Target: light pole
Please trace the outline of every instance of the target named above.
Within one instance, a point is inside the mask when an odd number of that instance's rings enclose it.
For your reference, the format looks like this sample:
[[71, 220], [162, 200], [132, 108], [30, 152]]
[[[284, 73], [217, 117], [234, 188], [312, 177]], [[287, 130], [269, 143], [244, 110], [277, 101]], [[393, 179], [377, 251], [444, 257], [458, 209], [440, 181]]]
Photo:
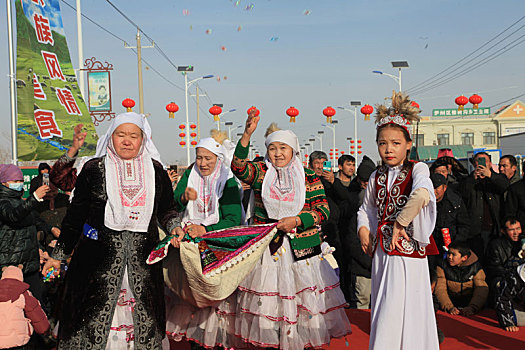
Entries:
[[331, 124], [322, 124], [322, 126], [326, 127], [331, 129], [333, 133], [333, 153], [331, 158], [332, 162], [332, 171], [335, 172], [335, 163], [336, 143], [336, 129], [335, 125], [339, 123], [338, 122], [337, 120], [332, 120]]
[[337, 108], [354, 114], [354, 139], [356, 144], [355, 153], [355, 163], [358, 164], [357, 140], [357, 115], [358, 117], [357, 107], [361, 105], [361, 101], [351, 101], [349, 105], [354, 106], [354, 110], [349, 109], [342, 107], [337, 107]]
[[[351, 137], [347, 137], [347, 141], [349, 141], [349, 154], [352, 154], [351, 147], [351, 142], [352, 138]], [[356, 159], [357, 160], [357, 156]], [[357, 163], [357, 161], [355, 162]]]
[[322, 153], [323, 149], [323, 138], [324, 132], [325, 131], [321, 130], [317, 132], [318, 134], [318, 136], [315, 136], [319, 138], [320, 144], [320, 150]]
[[[176, 70], [181, 71], [185, 78], [185, 98], [186, 120], [186, 127], [189, 131], [189, 119], [188, 96], [188, 88], [194, 83], [200, 80], [205, 79], [212, 78], [214, 75], [208, 75], [192, 80], [188, 82], [188, 72], [192, 72], [195, 68], [192, 66], [178, 66]], [[187, 135], [187, 142], [186, 140], [187, 148], [187, 166], [191, 165], [190, 152], [190, 136], [188, 131]]]
[[[219, 115], [219, 119], [217, 121], [217, 128], [220, 132], [220, 118], [224, 115], [228, 113], [231, 113], [236, 111], [236, 109], [234, 108], [220, 114]], [[222, 103], [220, 106], [222, 107]]]
[[231, 133], [232, 129], [233, 131], [243, 126], [244, 125], [239, 125], [233, 129], [230, 128], [232, 127], [234, 123], [228, 121], [223, 124], [228, 127], [228, 139], [232, 140], [231, 139]]
[[312, 135], [310, 135], [314, 138], [311, 138], [307, 141], [310, 141], [312, 145], [312, 153], [314, 150], [316, 138]]
[[398, 70], [398, 76], [382, 72], [383, 71], [376, 70], [372, 71], [373, 73], [381, 75], [385, 75], [391, 78], [397, 82], [399, 87], [399, 92], [403, 91], [402, 90], [402, 74], [401, 72], [402, 68], [408, 68], [409, 66], [407, 61], [394, 61], [392, 62], [391, 63], [393, 68], [397, 68]]

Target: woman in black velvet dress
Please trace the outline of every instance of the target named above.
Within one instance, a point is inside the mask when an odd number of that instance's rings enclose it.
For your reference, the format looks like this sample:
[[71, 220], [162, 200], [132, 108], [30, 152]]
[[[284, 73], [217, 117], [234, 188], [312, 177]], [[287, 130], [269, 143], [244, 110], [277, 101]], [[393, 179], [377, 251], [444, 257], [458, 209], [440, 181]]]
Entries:
[[61, 235], [50, 259], [43, 268], [44, 275], [51, 266], [58, 271], [62, 262], [68, 259], [74, 251], [66, 276], [64, 295], [59, 321], [59, 349], [152, 349], [169, 348], [165, 336], [165, 311], [162, 268], [161, 264], [146, 265], [146, 259], [159, 240], [158, 224], [174, 234], [180, 231], [174, 207], [171, 183], [167, 174], [158, 160], [159, 156], [151, 140], [151, 130], [144, 116], [131, 112], [117, 116], [103, 139], [99, 141], [96, 156], [85, 164], [77, 179], [72, 203], [63, 222]]

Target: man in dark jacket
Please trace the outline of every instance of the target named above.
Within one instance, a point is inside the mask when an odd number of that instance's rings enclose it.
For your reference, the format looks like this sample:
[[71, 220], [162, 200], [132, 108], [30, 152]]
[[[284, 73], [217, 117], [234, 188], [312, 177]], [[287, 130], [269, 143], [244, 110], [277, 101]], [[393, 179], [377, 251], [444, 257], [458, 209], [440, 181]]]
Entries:
[[524, 177], [520, 180], [513, 184], [509, 188], [508, 193], [505, 204], [505, 211], [507, 215], [512, 215], [517, 217], [521, 224], [521, 227], [525, 227], [525, 160], [523, 163], [523, 171]]
[[339, 226], [344, 251], [348, 256], [347, 260], [346, 279], [352, 281], [344, 287], [346, 287], [347, 298], [351, 307], [355, 307], [359, 309], [369, 309], [371, 289], [371, 272], [372, 258], [363, 252], [359, 238], [357, 234], [357, 211], [362, 203], [369, 179], [376, 167], [372, 160], [365, 155], [357, 171], [357, 175], [351, 182], [346, 193], [348, 197], [340, 206], [341, 215]]
[[37, 299], [41, 300], [42, 286], [42, 282], [39, 271], [40, 265], [39, 247], [37, 237], [37, 227], [42, 221], [38, 220], [33, 213], [33, 209], [49, 190], [49, 186], [42, 186], [36, 189], [33, 194], [26, 200], [22, 200], [23, 190], [23, 176], [21, 170], [13, 164], [0, 164], [0, 190], [0, 267], [12, 265], [16, 266], [23, 265], [24, 280], [30, 285], [30, 290]]
[[501, 281], [510, 270], [514, 269], [520, 264], [525, 263], [525, 259], [519, 257], [519, 253], [521, 249], [523, 236], [520, 222], [514, 217], [509, 216], [505, 219], [504, 226], [502, 230], [502, 236], [494, 239], [489, 243], [485, 260], [485, 269], [487, 276], [487, 281], [491, 290], [493, 293]]
[[479, 152], [474, 156], [473, 163], [476, 169], [462, 183], [460, 187], [462, 197], [467, 209], [471, 223], [469, 242], [472, 250], [480, 257], [484, 257], [484, 252], [490, 239], [498, 235], [500, 227], [501, 203], [503, 195], [509, 186], [509, 181], [506, 176], [493, 171], [490, 155], [485, 152]]
[[438, 173], [432, 173], [431, 177], [436, 198], [436, 207], [437, 211], [436, 224], [433, 232], [433, 236], [440, 254], [428, 256], [429, 267], [433, 269], [442, 261], [444, 255], [445, 249], [444, 235], [448, 234], [450, 237], [450, 242], [459, 241], [464, 241], [469, 237], [470, 223], [467, 211], [462, 199], [456, 192], [448, 189], [446, 177]]

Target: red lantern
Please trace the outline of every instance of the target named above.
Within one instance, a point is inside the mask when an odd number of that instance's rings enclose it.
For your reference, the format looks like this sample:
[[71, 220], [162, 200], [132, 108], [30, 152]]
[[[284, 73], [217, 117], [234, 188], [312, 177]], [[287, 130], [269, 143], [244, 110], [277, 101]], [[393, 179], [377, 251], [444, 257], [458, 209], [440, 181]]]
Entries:
[[354, 149], [356, 147], [352, 145], [351, 148], [352, 149]]
[[350, 143], [354, 144], [352, 143], [356, 142], [354, 140], [350, 140]]
[[482, 97], [476, 94], [474, 94], [469, 98], [469, 102], [473, 104], [473, 109], [478, 109], [478, 105], [483, 101]]
[[455, 102], [458, 106], [458, 111], [460, 111], [464, 110], [464, 107], [469, 101], [466, 96], [462, 95], [455, 99]]
[[358, 151], [358, 154], [362, 154], [362, 151]]
[[194, 138], [198, 135], [194, 132], [193, 132], [189, 134], [191, 135], [190, 136], [193, 138]]
[[179, 135], [179, 137], [183, 138], [187, 135], [183, 132], [181, 132]]
[[336, 113], [335, 109], [330, 106], [327, 106], [323, 111], [323, 115], [325, 115], [327, 119], [326, 118], [327, 123], [332, 123], [332, 118]]
[[358, 140], [358, 143], [362, 143], [362, 140]]
[[374, 109], [371, 105], [367, 104], [366, 104], [360, 109], [361, 113], [365, 115], [365, 120], [370, 120], [370, 115], [373, 113]]
[[343, 151], [339, 152], [342, 154], [340, 155], [344, 155], [345, 152]]
[[296, 118], [299, 114], [299, 111], [295, 107], [291, 107], [286, 110], [286, 114], [290, 117], [290, 122], [295, 124]]
[[185, 129], [185, 125], [184, 124], [180, 124], [179, 127], [179, 129], [184, 130]]
[[166, 109], [169, 113], [169, 118], [172, 119], [174, 118], [174, 113], [175, 113], [179, 110], [179, 106], [176, 103], [172, 102], [166, 105]]
[[308, 158], [308, 154], [305, 154], [305, 158]]
[[255, 106], [251, 106], [247, 111], [247, 114], [251, 114], [249, 113], [252, 112], [254, 109], [255, 111], [255, 117], [259, 116], [260, 112]]
[[215, 106], [210, 107], [209, 112], [211, 114], [214, 116], [214, 121], [219, 121], [220, 119], [220, 117], [219, 117], [222, 112], [222, 108], [219, 106], [213, 105]]
[[363, 147], [360, 145], [358, 145], [358, 149], [361, 149]]
[[333, 152], [331, 152], [328, 154], [332, 157], [333, 156]]
[[186, 142], [184, 141], [180, 141], [179, 143], [181, 147], [184, 147], [186, 144]]
[[191, 140], [191, 144], [194, 148], [197, 144], [197, 141], [193, 140], [192, 142]]
[[194, 124], [191, 124], [190, 127], [192, 130], [197, 128], [198, 127]]
[[133, 107], [135, 106], [135, 101], [129, 98], [127, 98], [122, 101], [123, 108], [124, 106], [127, 110], [127, 112], [131, 112]]

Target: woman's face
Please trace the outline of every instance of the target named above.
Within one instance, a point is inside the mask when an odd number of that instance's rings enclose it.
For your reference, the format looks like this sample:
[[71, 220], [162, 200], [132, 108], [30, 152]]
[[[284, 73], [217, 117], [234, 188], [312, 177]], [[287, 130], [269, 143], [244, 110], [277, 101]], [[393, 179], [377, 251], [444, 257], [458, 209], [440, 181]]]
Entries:
[[114, 148], [116, 152], [119, 157], [125, 160], [129, 160], [135, 158], [138, 154], [142, 145], [143, 137], [141, 129], [137, 125], [130, 123], [124, 123], [116, 128], [112, 135], [112, 140]]
[[402, 131], [396, 127], [387, 127], [380, 130], [377, 141], [379, 154], [381, 158], [386, 165], [393, 167], [401, 165], [407, 157], [407, 151], [411, 149], [412, 141], [407, 141]]
[[196, 150], [196, 159], [195, 164], [198, 168], [202, 176], [207, 176], [211, 174], [214, 170], [217, 162], [217, 155], [206, 149], [202, 147], [198, 147]]
[[284, 143], [278, 142], [273, 142], [268, 146], [267, 151], [268, 157], [273, 166], [279, 167], [283, 167], [287, 165], [293, 157], [294, 153], [293, 149], [288, 145]]

